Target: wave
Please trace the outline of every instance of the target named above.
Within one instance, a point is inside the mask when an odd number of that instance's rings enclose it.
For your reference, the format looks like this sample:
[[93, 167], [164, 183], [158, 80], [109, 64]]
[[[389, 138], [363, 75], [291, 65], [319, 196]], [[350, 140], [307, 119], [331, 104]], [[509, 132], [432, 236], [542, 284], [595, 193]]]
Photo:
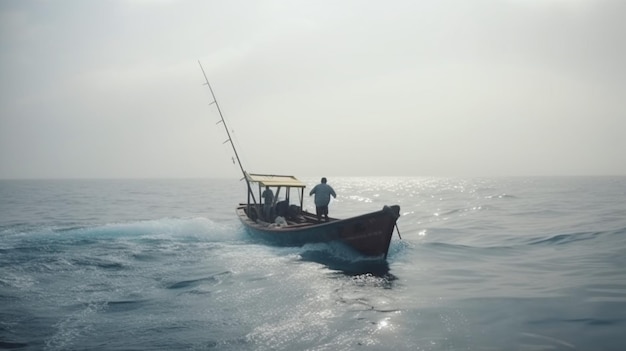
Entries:
[[[236, 226], [216, 222], [206, 218], [167, 218], [118, 223], [111, 223], [87, 226], [70, 226], [56, 227], [52, 226], [29, 228], [17, 226], [11, 229], [3, 229], [2, 238], [7, 239], [13, 239], [21, 242], [42, 239], [71, 240], [73, 245], [90, 245], [97, 241], [104, 239], [135, 238], [155, 239], [172, 238], [205, 241], [222, 241], [237, 238], [234, 234], [241, 232]], [[0, 249], [5, 249], [3, 244]]]
[[435, 216], [438, 217], [442, 217], [451, 216], [456, 214], [460, 214], [472, 211], [480, 210], [485, 209], [481, 206], [475, 206], [477, 207], [467, 208], [462, 208], [452, 209], [444, 212], [436, 213]]
[[[613, 247], [622, 247], [626, 238], [626, 227], [613, 230], [595, 231], [584, 231], [568, 233], [553, 234], [531, 237], [525, 235], [517, 236], [512, 234], [503, 236], [497, 236], [483, 235], [482, 237], [474, 236], [474, 240], [470, 242], [466, 240], [458, 241], [423, 241], [418, 247], [423, 249], [432, 250], [453, 255], [475, 254], [490, 255], [496, 255], [509, 253], [513, 250], [525, 250], [525, 248], [530, 248], [540, 246], [565, 245], [579, 243], [589, 241], [597, 241]], [[615, 240], [620, 241], [617, 244]]]
[[28, 347], [29, 345], [28, 343], [16, 342], [0, 341], [0, 349], [22, 349]]
[[527, 245], [564, 245], [582, 241], [595, 240], [609, 236], [626, 234], [626, 228], [622, 228], [617, 230], [597, 231], [590, 231], [570, 233], [552, 235], [547, 237], [534, 238], [527, 241]]
[[114, 223], [96, 227], [82, 228], [70, 231], [70, 233], [79, 236], [84, 235], [102, 238], [129, 237], [172, 237], [183, 238], [185, 237], [203, 240], [212, 239], [216, 240], [226, 239], [232, 236], [232, 228], [227, 227], [205, 218], [193, 218], [189, 219], [169, 218], [152, 220], [124, 223]]
[[484, 196], [484, 198], [489, 199], [518, 199], [518, 197], [514, 195], [511, 195], [503, 193], [504, 194], [500, 194], [490, 195]]
[[207, 284], [214, 285], [219, 283], [223, 281], [224, 277], [232, 275], [232, 272], [228, 271], [223, 272], [219, 273], [205, 277], [194, 279], [178, 281], [168, 285], [167, 288], [170, 289], [177, 289], [192, 288], [201, 285]]
[[136, 310], [144, 308], [151, 300], [145, 299], [138, 299], [136, 300], [128, 300], [106, 301], [106, 311], [114, 313], [117, 312], [121, 312], [125, 313], [132, 310]]
[[433, 248], [439, 251], [446, 252], [451, 254], [455, 254], [474, 253], [479, 252], [484, 255], [485, 254], [499, 254], [507, 252], [516, 248], [510, 245], [489, 245], [483, 246], [463, 244], [457, 244], [442, 242], [429, 242], [421, 245], [426, 248]]
[[125, 264], [109, 259], [90, 257], [78, 257], [69, 259], [69, 264], [79, 267], [92, 267], [105, 270], [122, 270], [126, 268]]

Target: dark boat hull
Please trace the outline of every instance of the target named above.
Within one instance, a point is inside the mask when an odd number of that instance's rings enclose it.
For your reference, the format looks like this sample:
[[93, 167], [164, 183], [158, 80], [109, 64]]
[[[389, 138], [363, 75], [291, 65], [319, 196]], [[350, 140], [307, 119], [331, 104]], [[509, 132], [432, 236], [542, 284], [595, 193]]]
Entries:
[[297, 222], [291, 221], [286, 225], [280, 226], [250, 219], [246, 213], [247, 205], [243, 204], [237, 208], [237, 214], [242, 222], [254, 235], [278, 245], [289, 246], [301, 246], [309, 243], [332, 242], [341, 242], [364, 256], [375, 258], [386, 258], [391, 240], [399, 214], [400, 206], [384, 206], [382, 210], [346, 219], [331, 219], [327, 222], [318, 222], [315, 215], [303, 211]]

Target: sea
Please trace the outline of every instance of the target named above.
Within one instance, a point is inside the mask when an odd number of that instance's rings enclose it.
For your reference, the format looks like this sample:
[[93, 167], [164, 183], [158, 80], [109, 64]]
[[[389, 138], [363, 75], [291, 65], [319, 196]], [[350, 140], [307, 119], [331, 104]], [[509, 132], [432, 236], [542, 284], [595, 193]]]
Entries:
[[[246, 198], [246, 184], [236, 179], [0, 180], [0, 349], [13, 350], [430, 350], [626, 350], [626, 177], [502, 177], [498, 178], [422, 177], [327, 177], [339, 196], [330, 204], [330, 216], [341, 218], [378, 210], [387, 205], [400, 204], [401, 214], [386, 261], [372, 261], [353, 253], [338, 243], [311, 244], [300, 247], [279, 247], [261, 241], [246, 230], [235, 215], [235, 205]], [[306, 194], [303, 207], [314, 210], [311, 198]], [[303, 179], [310, 187], [318, 183], [319, 177]]]

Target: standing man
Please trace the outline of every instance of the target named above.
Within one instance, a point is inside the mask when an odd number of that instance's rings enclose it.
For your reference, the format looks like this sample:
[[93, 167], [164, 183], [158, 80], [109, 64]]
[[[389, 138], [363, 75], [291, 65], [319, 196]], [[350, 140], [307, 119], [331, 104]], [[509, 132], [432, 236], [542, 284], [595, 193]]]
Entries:
[[267, 186], [262, 194], [263, 200], [264, 198], [263, 211], [263, 215], [266, 222], [271, 222], [271, 216], [272, 208], [274, 197], [274, 195], [271, 189]]
[[315, 198], [316, 212], [318, 221], [320, 221], [323, 214], [327, 222], [329, 220], [328, 215], [328, 205], [330, 201], [331, 194], [336, 199], [336, 194], [334, 190], [331, 186], [327, 184], [327, 178], [323, 177], [320, 184], [316, 185], [310, 192], [310, 196], [315, 194]]

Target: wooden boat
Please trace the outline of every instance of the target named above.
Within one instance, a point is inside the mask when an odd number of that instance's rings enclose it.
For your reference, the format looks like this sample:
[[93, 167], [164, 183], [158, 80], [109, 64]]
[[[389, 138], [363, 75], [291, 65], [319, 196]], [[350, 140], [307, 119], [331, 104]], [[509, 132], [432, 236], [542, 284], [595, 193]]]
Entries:
[[[344, 244], [365, 257], [378, 259], [386, 259], [394, 229], [397, 229], [397, 221], [400, 216], [400, 209], [399, 205], [385, 206], [380, 210], [345, 219], [330, 218], [326, 221], [318, 219], [317, 215], [303, 209], [304, 192], [306, 185], [294, 176], [261, 174], [252, 174], [245, 171], [229, 132], [214, 94], [200, 62], [199, 63], [213, 99], [211, 103], [216, 105], [221, 119], [218, 123], [222, 123], [226, 131], [230, 143], [247, 186], [247, 201], [236, 206], [236, 213], [245, 227], [254, 235], [275, 244], [289, 246], [300, 246], [310, 243], [321, 243], [338, 242]], [[283, 200], [269, 204], [272, 210], [266, 215], [260, 200], [262, 196], [262, 191], [265, 187], [272, 189], [275, 195], [274, 199], [278, 199], [284, 189], [284, 196]], [[298, 194], [298, 200], [294, 203], [291, 199], [294, 193]]]
[[[292, 176], [253, 174], [246, 173], [246, 180], [249, 185], [249, 192], [248, 201], [239, 205], [236, 211], [242, 223], [256, 235], [266, 240], [280, 245], [295, 246], [301, 246], [308, 243], [329, 242], [337, 241], [345, 244], [362, 255], [375, 258], [386, 258], [391, 240], [398, 219], [400, 209], [398, 205], [384, 206], [381, 210], [345, 219], [328, 218], [328, 221], [318, 219], [315, 214], [302, 210], [305, 184]], [[285, 189], [285, 199], [271, 204], [272, 211], [269, 218], [263, 218], [262, 206], [254, 201], [254, 185], [258, 185], [258, 198], [261, 199], [261, 190], [267, 187], [274, 190], [277, 199], [283, 189]], [[291, 202], [292, 192], [298, 193], [299, 199], [296, 205]]]

